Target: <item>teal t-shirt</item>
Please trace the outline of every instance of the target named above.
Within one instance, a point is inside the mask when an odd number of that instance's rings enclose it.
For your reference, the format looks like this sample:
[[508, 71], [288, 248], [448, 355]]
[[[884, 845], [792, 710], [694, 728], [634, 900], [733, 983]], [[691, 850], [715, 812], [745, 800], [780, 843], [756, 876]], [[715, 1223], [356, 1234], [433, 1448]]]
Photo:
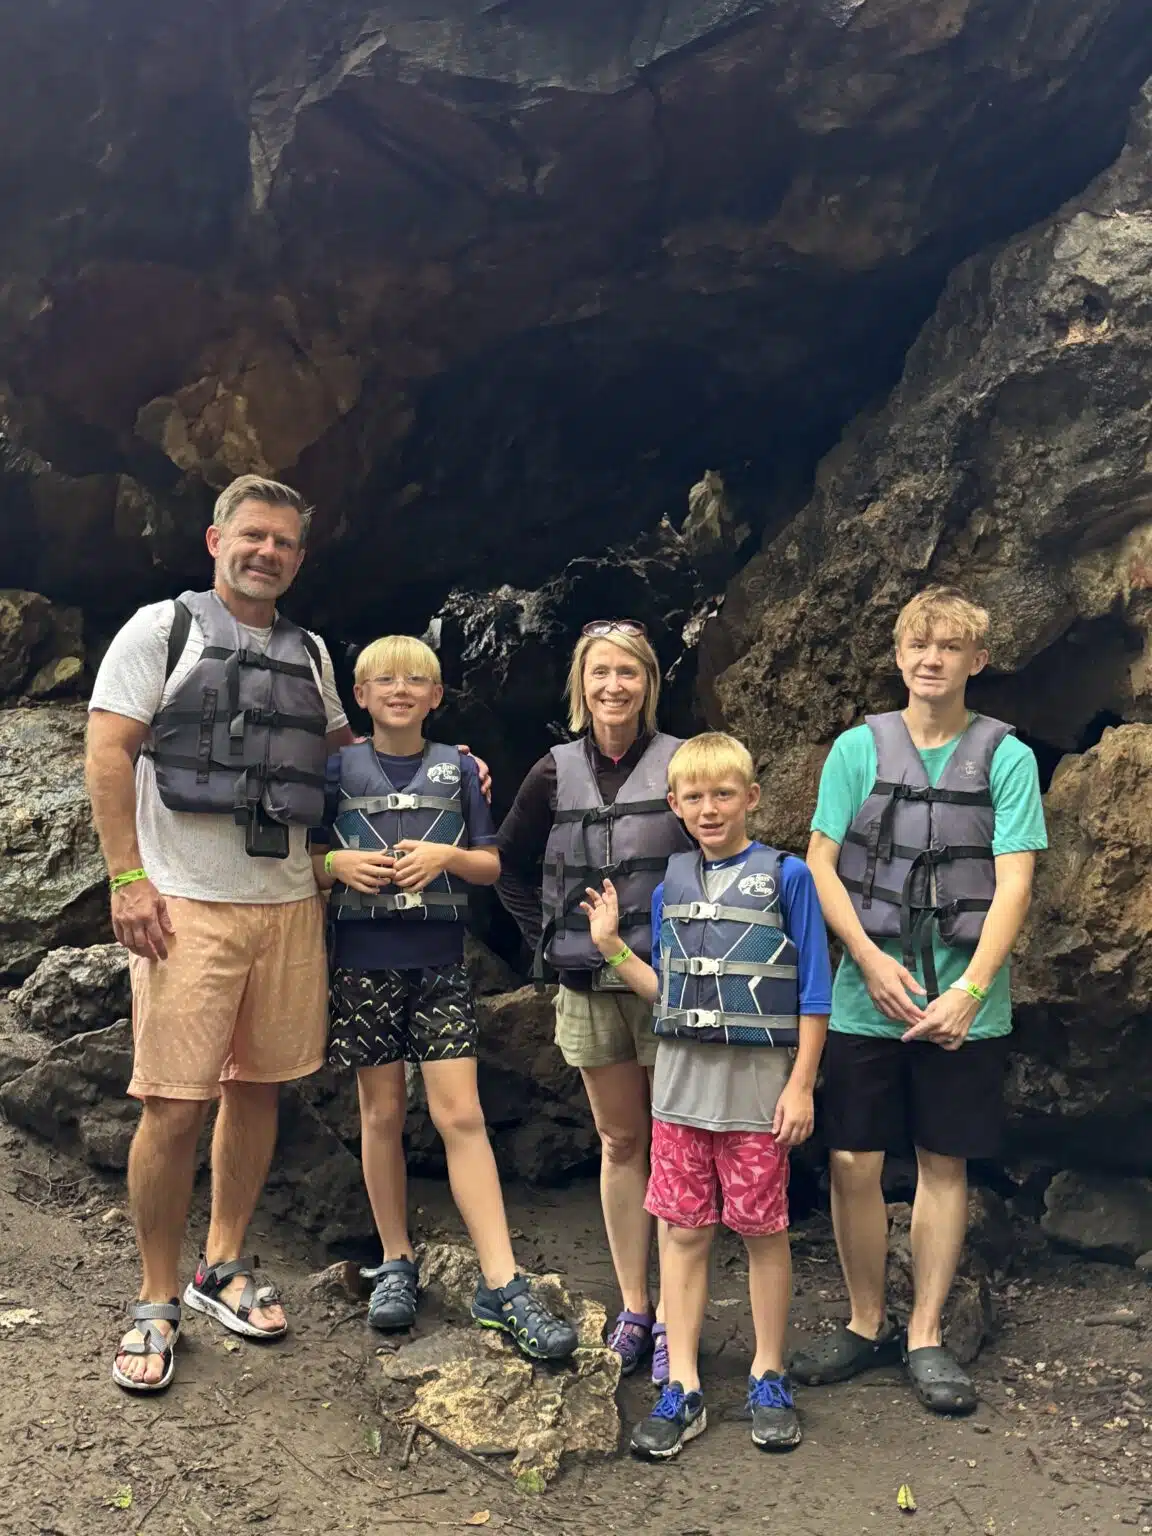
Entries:
[[[990, 783], [994, 814], [993, 855], [1045, 850], [1047, 839], [1036, 759], [1032, 750], [1010, 735], [1004, 738], [991, 760]], [[877, 761], [872, 733], [866, 724], [847, 730], [835, 741], [822, 772], [817, 805], [810, 827], [840, 844], [871, 791], [877, 775]], [[858, 965], [845, 953], [834, 980], [830, 1029], [845, 1033], [870, 1036], [901, 1036], [907, 1026], [887, 1018], [875, 1008]], [[994, 1038], [1011, 1032], [1010, 965], [1007, 961], [994, 978], [970, 1030], [971, 1039]], [[942, 991], [962, 975], [971, 958], [971, 949], [947, 947], [936, 933], [933, 948], [939, 986]], [[928, 779], [936, 786], [961, 738], [957, 737], [938, 747], [919, 750]], [[883, 950], [901, 960], [901, 946], [897, 939], [883, 942]], [[926, 999], [912, 993], [913, 1000], [922, 1006]]]

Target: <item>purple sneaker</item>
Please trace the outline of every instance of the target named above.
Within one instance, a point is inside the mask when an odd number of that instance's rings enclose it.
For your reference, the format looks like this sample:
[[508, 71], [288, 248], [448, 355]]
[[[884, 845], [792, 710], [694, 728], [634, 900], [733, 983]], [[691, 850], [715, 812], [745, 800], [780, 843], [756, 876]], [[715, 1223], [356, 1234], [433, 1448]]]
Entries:
[[667, 1344], [665, 1324], [655, 1322], [651, 1331], [653, 1348], [652, 1371], [652, 1384], [663, 1387], [668, 1384], [670, 1376], [669, 1356]]
[[651, 1314], [638, 1314], [625, 1310], [618, 1315], [607, 1341], [607, 1348], [617, 1353], [621, 1359], [621, 1376], [631, 1375], [647, 1356], [652, 1347], [653, 1318]]

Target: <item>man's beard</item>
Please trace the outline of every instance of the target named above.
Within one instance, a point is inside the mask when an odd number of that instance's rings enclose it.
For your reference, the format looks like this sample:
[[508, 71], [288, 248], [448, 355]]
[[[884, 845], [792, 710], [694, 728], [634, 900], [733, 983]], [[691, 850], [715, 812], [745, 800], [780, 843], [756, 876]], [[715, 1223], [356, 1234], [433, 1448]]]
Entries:
[[226, 562], [221, 562], [221, 573], [225, 584], [246, 598], [256, 600], [273, 601], [281, 595], [291, 583], [291, 576], [282, 570], [272, 577], [272, 584], [254, 579], [249, 571], [245, 570], [242, 559], [235, 558]]

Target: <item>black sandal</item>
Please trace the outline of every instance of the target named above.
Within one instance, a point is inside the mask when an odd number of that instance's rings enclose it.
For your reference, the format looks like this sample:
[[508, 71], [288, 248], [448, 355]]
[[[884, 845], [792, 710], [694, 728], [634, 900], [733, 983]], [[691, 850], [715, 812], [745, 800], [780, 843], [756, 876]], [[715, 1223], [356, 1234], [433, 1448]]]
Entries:
[[[169, 1303], [136, 1302], [130, 1309], [133, 1327], [141, 1336], [140, 1342], [119, 1343], [112, 1365], [112, 1377], [115, 1383], [126, 1391], [138, 1393], [151, 1393], [160, 1391], [170, 1386], [174, 1373], [174, 1347], [180, 1335], [182, 1315], [179, 1301], [175, 1298]], [[163, 1373], [157, 1381], [149, 1382], [134, 1379], [121, 1371], [117, 1363], [119, 1356], [147, 1357], [154, 1354], [160, 1356], [164, 1364]], [[160, 1322], [173, 1323], [173, 1332], [166, 1336], [156, 1324]]]
[[963, 1415], [971, 1413], [978, 1406], [978, 1397], [974, 1383], [949, 1349], [942, 1347], [924, 1347], [913, 1350], [904, 1350], [904, 1361], [909, 1378], [922, 1405], [940, 1415]]
[[[278, 1329], [259, 1328], [249, 1321], [251, 1311], [280, 1304], [281, 1296], [273, 1284], [257, 1285], [254, 1272], [258, 1265], [258, 1259], [222, 1261], [210, 1266], [202, 1258], [193, 1280], [189, 1282], [184, 1294], [184, 1302], [195, 1310], [213, 1317], [230, 1330], [246, 1338], [265, 1340], [279, 1339], [287, 1332], [287, 1322]], [[237, 1276], [245, 1277], [245, 1285], [235, 1307], [221, 1299], [221, 1291]]]
[[869, 1369], [898, 1363], [901, 1357], [902, 1334], [893, 1319], [889, 1318], [875, 1341], [868, 1339], [843, 1326], [834, 1333], [795, 1353], [789, 1363], [789, 1372], [793, 1379], [806, 1386], [819, 1386], [848, 1380]]

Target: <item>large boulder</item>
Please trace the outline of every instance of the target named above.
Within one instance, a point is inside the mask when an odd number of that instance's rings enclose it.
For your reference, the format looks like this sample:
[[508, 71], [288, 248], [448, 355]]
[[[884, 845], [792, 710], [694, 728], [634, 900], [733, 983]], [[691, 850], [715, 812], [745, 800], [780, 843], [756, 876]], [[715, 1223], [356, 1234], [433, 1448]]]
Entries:
[[1040, 858], [1033, 904], [1022, 939], [1014, 979], [1020, 1055], [1009, 1078], [1016, 1142], [1022, 1149], [1060, 1162], [1141, 1172], [1152, 1165], [1152, 825], [1148, 811], [1152, 790], [1152, 726], [1132, 725], [1106, 731], [1097, 747], [1060, 763], [1045, 801], [1050, 850]]
[[1045, 1210], [1040, 1223], [1048, 1236], [1061, 1244], [1089, 1254], [1124, 1258], [1133, 1261], [1152, 1250], [1152, 1180], [1145, 1178], [1113, 1178], [1064, 1170], [1053, 1178], [1044, 1195]]
[[1011, 720], [1045, 749], [1074, 750], [1106, 719], [1152, 720], [1152, 674], [1147, 647], [1152, 626], [1152, 405], [1143, 383], [1152, 364], [1152, 315], [1146, 299], [1152, 266], [1152, 93], [1147, 87], [1133, 116], [1128, 144], [1115, 164], [1050, 220], [955, 269], [934, 315], [907, 356], [901, 381], [877, 413], [859, 419], [821, 466], [809, 505], [735, 580], [722, 618], [706, 639], [709, 708], [751, 745], [765, 790], [759, 826], [783, 846], [804, 847], [819, 770], [831, 739], [869, 710], [892, 707], [901, 696], [891, 654], [893, 619], [904, 601], [930, 581], [956, 582], [992, 612], [992, 669], [971, 688], [974, 704]]
[[45, 699], [76, 691], [83, 680], [84, 668], [83, 621], [79, 608], [57, 608], [39, 593], [4, 588], [0, 593], [0, 698], [25, 694], [34, 699]]
[[50, 705], [0, 710], [0, 978], [28, 976], [49, 949], [62, 945], [84, 945], [110, 938], [106, 877], [84, 784], [85, 711], [80, 706]]
[[126, 1168], [128, 1151], [139, 1115], [139, 1102], [125, 1097], [132, 1066], [132, 1034], [130, 1021], [125, 1019], [110, 1027], [72, 1036], [49, 1049], [36, 1063], [0, 1086], [0, 1109], [11, 1122], [102, 1169], [121, 1172]]
[[58, 1038], [85, 1033], [111, 1024], [131, 1013], [131, 993], [127, 951], [118, 943], [79, 948], [66, 946], [50, 952], [10, 999], [13, 1010], [27, 1028]]

